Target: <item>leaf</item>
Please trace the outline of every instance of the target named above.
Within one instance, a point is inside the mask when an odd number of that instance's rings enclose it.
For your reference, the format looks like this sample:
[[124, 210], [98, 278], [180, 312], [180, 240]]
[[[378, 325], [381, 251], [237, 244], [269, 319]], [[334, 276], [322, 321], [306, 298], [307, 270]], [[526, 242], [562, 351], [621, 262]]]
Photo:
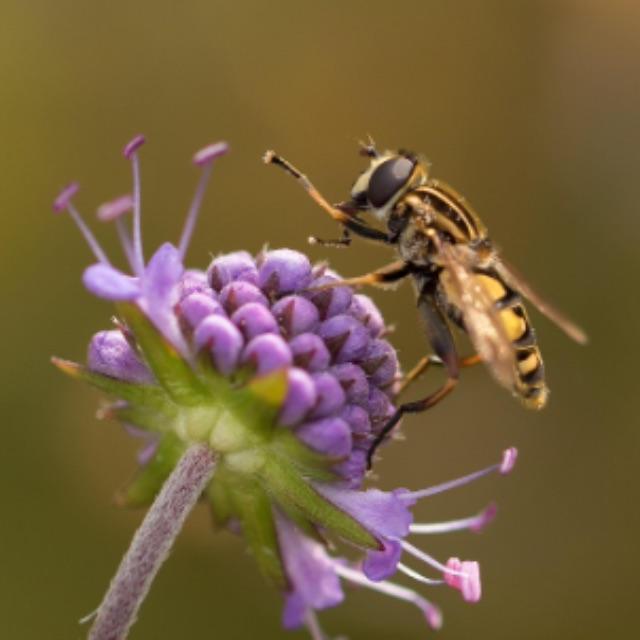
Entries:
[[139, 308], [133, 304], [121, 303], [116, 306], [126, 322], [142, 352], [146, 362], [154, 374], [156, 378], [175, 402], [185, 405], [193, 405], [198, 404], [209, 397], [206, 388], [188, 363], [156, 328]]
[[284, 589], [287, 585], [287, 580], [284, 571], [273, 514], [271, 502], [267, 494], [257, 481], [248, 478], [239, 476], [234, 479], [232, 498], [237, 512], [241, 520], [243, 534], [262, 572], [277, 588]]
[[110, 395], [121, 399], [133, 404], [151, 407], [161, 410], [167, 405], [167, 397], [163, 388], [157, 385], [126, 382], [109, 376], [91, 371], [82, 365], [63, 359], [54, 357], [50, 360], [58, 369], [71, 377], [88, 383], [93, 386]]
[[280, 459], [274, 453], [268, 460], [261, 472], [264, 478], [265, 488], [286, 508], [292, 507], [300, 512], [313, 523], [331, 530], [345, 540], [361, 547], [373, 549], [379, 549], [379, 544], [375, 537], [356, 520], [338, 508], [318, 493], [312, 487], [287, 460]]

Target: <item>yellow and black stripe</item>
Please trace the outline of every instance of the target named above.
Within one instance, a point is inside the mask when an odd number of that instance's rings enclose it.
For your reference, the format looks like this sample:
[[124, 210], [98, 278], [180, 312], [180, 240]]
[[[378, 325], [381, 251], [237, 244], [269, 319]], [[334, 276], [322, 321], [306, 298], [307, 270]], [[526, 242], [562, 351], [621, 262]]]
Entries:
[[476, 275], [476, 279], [493, 301], [506, 334], [511, 342], [515, 351], [514, 391], [528, 408], [539, 409], [545, 405], [548, 397], [548, 389], [545, 383], [545, 372], [541, 354], [537, 343], [534, 329], [531, 325], [520, 295], [504, 283], [495, 272], [488, 271], [479, 271]]

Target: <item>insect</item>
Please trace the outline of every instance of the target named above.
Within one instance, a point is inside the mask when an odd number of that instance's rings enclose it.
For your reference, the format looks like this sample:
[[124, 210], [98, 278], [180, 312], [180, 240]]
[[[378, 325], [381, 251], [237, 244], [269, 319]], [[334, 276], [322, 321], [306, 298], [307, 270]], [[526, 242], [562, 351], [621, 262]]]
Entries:
[[[352, 234], [396, 248], [398, 260], [376, 271], [332, 284], [387, 286], [408, 277], [412, 278], [417, 297], [417, 304], [433, 354], [423, 357], [400, 384], [401, 391], [433, 364], [443, 364], [448, 378], [438, 390], [419, 400], [401, 404], [373, 441], [368, 456], [369, 468], [377, 448], [406, 413], [416, 413], [430, 408], [451, 392], [458, 382], [461, 368], [483, 361], [498, 382], [513, 392], [527, 408], [540, 409], [545, 405], [548, 395], [542, 357], [523, 302], [525, 297], [576, 342], [585, 344], [587, 337], [581, 329], [540, 297], [497, 253], [480, 218], [462, 196], [444, 182], [429, 177], [429, 164], [415, 154], [405, 151], [379, 152], [372, 141], [361, 145], [361, 154], [370, 160], [369, 166], [356, 180], [347, 201], [331, 205], [302, 173], [272, 150], [265, 154], [264, 161], [279, 166], [297, 179], [312, 199], [343, 227], [342, 237], [335, 240], [309, 239], [327, 246], [349, 246]], [[477, 353], [467, 358], [459, 358], [451, 328], [452, 324], [466, 332]], [[370, 224], [363, 214], [369, 214], [386, 225], [384, 231]]]

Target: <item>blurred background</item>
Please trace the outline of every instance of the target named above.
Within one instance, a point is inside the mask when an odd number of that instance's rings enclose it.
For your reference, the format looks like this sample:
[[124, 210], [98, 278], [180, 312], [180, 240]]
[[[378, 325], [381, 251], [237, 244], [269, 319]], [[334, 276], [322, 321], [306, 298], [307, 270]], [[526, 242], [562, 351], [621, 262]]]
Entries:
[[[482, 535], [458, 534], [427, 541], [433, 555], [478, 558], [483, 567], [484, 599], [469, 607], [451, 589], [424, 591], [446, 614], [440, 638], [635, 638], [638, 591], [638, 479], [637, 356], [640, 129], [640, 5], [636, 2], [559, 1], [271, 2], [165, 1], [5, 1], [0, 4], [0, 211], [0, 273], [3, 350], [0, 386], [3, 425], [0, 452], [0, 638], [84, 638], [78, 619], [96, 607], [143, 513], [116, 509], [111, 498], [135, 470], [135, 446], [116, 424], [94, 419], [100, 395], [61, 376], [48, 362], [52, 353], [81, 361], [90, 335], [108, 324], [112, 309], [84, 292], [79, 275], [92, 258], [69, 220], [51, 215], [51, 202], [61, 185], [74, 178], [83, 184], [76, 203], [91, 219], [98, 203], [130, 190], [129, 168], [119, 152], [131, 135], [144, 131], [149, 142], [141, 152], [146, 250], [177, 238], [198, 173], [189, 162], [193, 151], [216, 139], [228, 139], [234, 151], [218, 163], [188, 262], [204, 268], [213, 254], [243, 248], [256, 252], [266, 243], [308, 251], [317, 260], [328, 258], [342, 274], [355, 275], [391, 261], [387, 250], [360, 242], [347, 251], [306, 247], [308, 234], [331, 237], [337, 230], [292, 181], [259, 161], [265, 149], [274, 147], [307, 172], [330, 200], [342, 200], [363, 164], [355, 143], [370, 132], [382, 147], [406, 147], [424, 152], [433, 163], [433, 172], [463, 192], [480, 212], [497, 244], [542, 292], [586, 326], [592, 343], [579, 348], [532, 310], [552, 389], [550, 405], [541, 413], [527, 413], [480, 368], [465, 372], [457, 392], [431, 412], [405, 421], [406, 441], [389, 448], [377, 469], [382, 487], [423, 487], [489, 464], [508, 444], [520, 447], [522, 464], [510, 479], [493, 478], [421, 505], [419, 520], [469, 515], [494, 498], [501, 509], [495, 524]], [[280, 638], [280, 597], [265, 585], [241, 541], [226, 533], [214, 534], [205, 508], [195, 510], [144, 606], [131, 638]], [[372, 593], [352, 592], [342, 607], [321, 615], [326, 630], [353, 638], [422, 638], [431, 635], [415, 609]], [[407, 368], [426, 350], [409, 285], [395, 291], [371, 293], [397, 329], [393, 339]], [[441, 382], [436, 371], [413, 390], [419, 395]], [[116, 247], [109, 229], [98, 229], [108, 249]]]

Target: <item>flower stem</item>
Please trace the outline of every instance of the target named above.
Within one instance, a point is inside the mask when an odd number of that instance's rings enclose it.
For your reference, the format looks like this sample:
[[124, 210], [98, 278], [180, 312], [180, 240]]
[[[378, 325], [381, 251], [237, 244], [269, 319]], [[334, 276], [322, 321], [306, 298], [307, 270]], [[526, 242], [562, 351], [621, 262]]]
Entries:
[[89, 640], [123, 640], [136, 619], [138, 611], [148, 592], [152, 582], [160, 567], [168, 556], [172, 545], [189, 513], [196, 503], [213, 474], [215, 463], [214, 453], [205, 444], [195, 444], [186, 451], [166, 482], [146, 515], [121, 563], [97, 612], [96, 618], [88, 636]]

